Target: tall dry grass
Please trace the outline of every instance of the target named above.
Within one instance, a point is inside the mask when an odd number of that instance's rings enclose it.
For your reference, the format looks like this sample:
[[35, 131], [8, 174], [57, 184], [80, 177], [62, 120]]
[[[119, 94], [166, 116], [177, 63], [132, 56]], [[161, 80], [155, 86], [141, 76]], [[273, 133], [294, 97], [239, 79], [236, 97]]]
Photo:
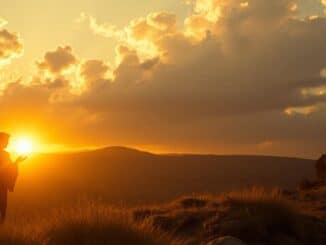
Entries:
[[171, 232], [174, 236], [186, 239], [191, 234], [190, 238], [194, 244], [200, 244], [200, 242], [207, 242], [222, 236], [234, 236], [243, 240], [249, 243], [272, 244], [326, 244], [326, 223], [312, 216], [308, 216], [295, 201], [289, 199], [283, 195], [281, 189], [275, 189], [271, 191], [256, 187], [251, 189], [227, 193], [219, 195], [193, 195], [180, 198], [173, 202], [166, 205], [160, 205], [147, 208], [142, 208], [134, 210], [134, 216], [135, 220], [146, 220], [156, 227], [162, 230]]
[[311, 216], [307, 216], [301, 206], [296, 204], [285, 197], [280, 190], [267, 191], [261, 188], [253, 188], [253, 189], [216, 195], [195, 195], [182, 197], [170, 203], [148, 206], [144, 206], [131, 209], [110, 207], [99, 202], [91, 202], [79, 204], [72, 208], [63, 208], [47, 214], [40, 218], [24, 221], [20, 219], [12, 220], [0, 228], [0, 244], [39, 244], [50, 245], [95, 244], [126, 245], [130, 244], [157, 245], [184, 244], [202, 244], [218, 237], [230, 235], [241, 239], [248, 243], [271, 244], [326, 244], [326, 222]]
[[17, 221], [11, 221], [1, 227], [0, 232], [0, 244], [13, 244], [18, 245], [22, 244], [67, 245], [84, 244], [90, 245], [105, 244], [118, 245], [135, 244], [154, 245], [181, 244], [181, 241], [178, 241], [167, 234], [157, 230], [145, 223], [134, 222], [131, 217], [130, 213], [127, 209], [119, 208], [113, 208], [99, 203], [92, 202], [74, 208], [57, 210], [48, 214], [44, 217], [40, 217], [31, 222]]

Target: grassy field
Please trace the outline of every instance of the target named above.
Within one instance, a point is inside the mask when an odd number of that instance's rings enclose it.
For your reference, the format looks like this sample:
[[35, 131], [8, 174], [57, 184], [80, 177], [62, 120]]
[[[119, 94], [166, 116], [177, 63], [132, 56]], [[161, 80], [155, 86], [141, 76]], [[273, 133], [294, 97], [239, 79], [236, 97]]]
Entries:
[[[306, 202], [293, 197], [293, 193], [284, 193], [280, 190], [266, 191], [261, 188], [253, 188], [248, 190], [217, 195], [198, 195], [182, 197], [172, 202], [148, 206], [141, 206], [132, 208], [114, 207], [100, 202], [82, 201], [70, 207], [61, 208], [39, 215], [22, 218], [17, 216], [10, 217], [7, 223], [1, 227], [0, 236], [0, 244], [109, 244], [113, 245], [134, 244], [154, 245], [159, 244], [204, 244], [213, 239], [227, 235], [235, 236], [250, 244], [326, 244], [326, 224], [324, 219], [311, 209], [305, 208]], [[308, 195], [300, 193], [301, 197]]]
[[46, 215], [31, 217], [27, 219], [18, 219], [17, 217], [9, 220], [5, 225], [1, 227], [0, 240], [0, 244], [93, 244], [142, 244], [146, 245], [163, 244], [179, 244], [175, 242], [177, 241], [166, 234], [153, 229], [149, 224], [134, 222], [132, 219], [131, 211], [123, 208], [114, 208], [100, 203], [91, 202], [78, 204], [72, 208], [62, 208], [52, 211]]

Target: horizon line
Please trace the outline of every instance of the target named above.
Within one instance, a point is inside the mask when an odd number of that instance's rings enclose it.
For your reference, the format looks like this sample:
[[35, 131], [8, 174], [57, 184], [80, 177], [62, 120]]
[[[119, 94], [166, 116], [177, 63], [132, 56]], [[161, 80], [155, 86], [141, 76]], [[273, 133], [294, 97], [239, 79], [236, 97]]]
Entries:
[[[287, 155], [274, 155], [255, 153], [228, 153], [222, 154], [224, 153], [204, 152], [190, 152], [192, 151], [186, 152], [174, 152], [166, 151], [162, 152], [154, 151], [149, 150], [138, 147], [118, 145], [109, 145], [105, 146], [95, 146], [75, 148], [68, 148], [65, 150], [40, 151], [34, 151], [27, 155], [31, 156], [36, 155], [40, 155], [63, 154], [84, 153], [98, 151], [102, 150], [118, 148], [123, 149], [136, 151], [154, 155], [160, 155], [164, 156], [169, 155], [175, 155], [180, 156], [184, 155], [191, 156], [191, 155], [196, 156], [247, 156], [265, 157], [286, 158], [293, 158], [309, 160], [316, 160], [316, 159], [304, 157]], [[7, 151], [10, 153], [16, 155], [20, 155], [16, 152], [12, 151]], [[319, 154], [322, 155], [323, 153]]]

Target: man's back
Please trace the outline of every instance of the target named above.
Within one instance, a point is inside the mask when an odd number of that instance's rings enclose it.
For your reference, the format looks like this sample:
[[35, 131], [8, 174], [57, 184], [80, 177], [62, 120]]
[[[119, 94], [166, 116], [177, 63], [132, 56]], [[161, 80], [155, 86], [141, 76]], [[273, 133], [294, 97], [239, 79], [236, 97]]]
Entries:
[[9, 153], [3, 150], [0, 150], [0, 167], [3, 167], [9, 164], [10, 164], [11, 160], [10, 162], [10, 158]]
[[7, 196], [8, 190], [13, 192], [18, 173], [18, 164], [26, 159], [26, 157], [22, 156], [18, 158], [15, 162], [12, 162], [9, 153], [5, 151], [9, 143], [10, 135], [6, 133], [0, 132], [0, 223], [3, 223], [5, 219], [6, 214], [7, 202]]
[[17, 177], [18, 173], [18, 169], [16, 164], [12, 163], [9, 153], [5, 151], [0, 151], [0, 187], [2, 190], [6, 190], [13, 191]]
[[6, 171], [10, 163], [10, 160], [9, 153], [5, 151], [1, 150], [0, 153], [0, 188], [5, 188], [6, 186], [6, 177], [7, 171]]

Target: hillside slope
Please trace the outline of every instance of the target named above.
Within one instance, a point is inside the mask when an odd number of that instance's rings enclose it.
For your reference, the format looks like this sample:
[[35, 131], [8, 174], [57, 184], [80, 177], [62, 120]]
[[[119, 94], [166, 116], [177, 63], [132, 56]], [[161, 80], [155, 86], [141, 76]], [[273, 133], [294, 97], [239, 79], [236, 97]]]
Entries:
[[[326, 233], [325, 210], [320, 208], [319, 203], [325, 205], [325, 189], [316, 189], [310, 190], [308, 195], [299, 191], [283, 192], [276, 189], [269, 191], [259, 188], [254, 188], [239, 192], [233, 192], [217, 195], [200, 195], [184, 196], [170, 202], [153, 205], [144, 205], [131, 208], [111, 206], [101, 202], [87, 200], [69, 207], [59, 208], [43, 214], [39, 213], [25, 221], [27, 212], [14, 219], [11, 216], [4, 226], [0, 226], [0, 244], [28, 245], [43, 244], [53, 245], [92, 244], [108, 244], [113, 245], [130, 244], [153, 245], [181, 245], [216, 244], [207, 242], [227, 236], [232, 236], [242, 240], [249, 245], [291, 245], [311, 245], [324, 245], [326, 241]], [[323, 196], [316, 196], [317, 192]], [[234, 243], [220, 243], [224, 244], [236, 244]], [[312, 194], [314, 198], [310, 200]]]
[[205, 192], [216, 193], [244, 188], [253, 185], [263, 186], [268, 188], [278, 186], [285, 188], [293, 188], [301, 179], [312, 177], [314, 173], [313, 161], [301, 159], [257, 156], [225, 156], [203, 155], [157, 155], [121, 147], [111, 147], [100, 150], [76, 153], [41, 155], [32, 157], [23, 166], [16, 187], [15, 193], [11, 197], [11, 202], [15, 205], [21, 207], [29, 206], [38, 207], [46, 204], [55, 206], [59, 203], [69, 201], [73, 202], [81, 196], [96, 197], [115, 203], [125, 203], [129, 204], [153, 202], [172, 199], [178, 196], [194, 193], [201, 193]]

